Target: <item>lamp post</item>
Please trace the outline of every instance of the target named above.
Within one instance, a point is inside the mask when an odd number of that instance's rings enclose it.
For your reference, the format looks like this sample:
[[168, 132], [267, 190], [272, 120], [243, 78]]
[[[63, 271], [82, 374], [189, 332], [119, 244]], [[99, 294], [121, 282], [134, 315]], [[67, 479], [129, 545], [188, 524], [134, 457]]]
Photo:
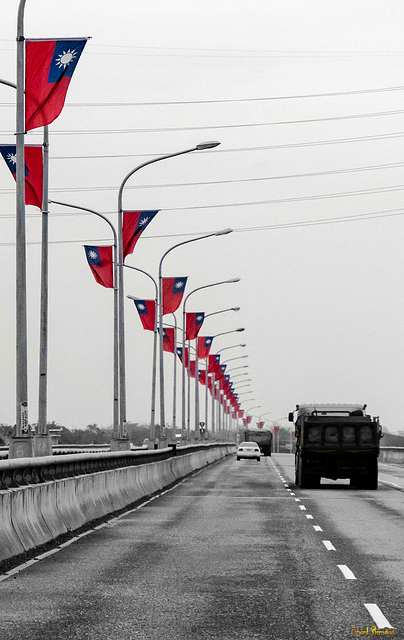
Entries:
[[220, 353], [225, 350], [231, 349], [239, 347], [246, 347], [246, 344], [237, 344], [239, 345], [234, 345], [227, 347], [221, 349], [216, 352], [216, 354]]
[[221, 144], [218, 142], [209, 142], [201, 143], [189, 149], [157, 157], [143, 163], [134, 168], [124, 178], [119, 188], [118, 195], [118, 253], [119, 269], [118, 273], [119, 283], [119, 325], [118, 329], [119, 343], [119, 349], [120, 409], [120, 433], [125, 435], [123, 432], [126, 421], [126, 385], [125, 362], [125, 346], [124, 323], [124, 294], [123, 271], [123, 242], [122, 233], [123, 211], [122, 204], [123, 194], [123, 190], [129, 178], [135, 173], [141, 169], [151, 164], [164, 160], [196, 151], [214, 148]]
[[[201, 290], [224, 284], [236, 283], [240, 281], [239, 277], [227, 280], [204, 285], [195, 289], [188, 294], [184, 300], [183, 307], [183, 356], [185, 353], [186, 325], [186, 303], [190, 296]], [[198, 362], [197, 353], [197, 344], [196, 346], [195, 371], [196, 388], [195, 386], [195, 430], [198, 431], [199, 425], [199, 400], [198, 377], [198, 371], [197, 366]], [[183, 358], [183, 366], [182, 379], [183, 383], [182, 394], [183, 394], [182, 401], [182, 409], [183, 429], [185, 429], [185, 358]], [[190, 424], [188, 420], [187, 429], [187, 436], [190, 437]], [[188, 410], [190, 406], [190, 402], [188, 400]]]
[[245, 356], [240, 356], [233, 358], [231, 358], [223, 362], [222, 364], [226, 364], [231, 361], [239, 359], [247, 358], [249, 356], [247, 355], [243, 355]]
[[[214, 402], [217, 398], [216, 397], [216, 390], [215, 383], [216, 385], [215, 376], [215, 372], [212, 375], [212, 434], [215, 430], [215, 406]], [[225, 335], [236, 332], [242, 332], [246, 329], [244, 327], [233, 330], [224, 332], [217, 334], [212, 338], [214, 339], [220, 336]], [[218, 408], [218, 425], [220, 428], [220, 421], [219, 423], [220, 413], [220, 402]], [[183, 410], [185, 415], [185, 406]], [[236, 308], [233, 310], [237, 310], [240, 308]], [[220, 392], [219, 394], [219, 401], [220, 399]]]
[[[118, 296], [117, 281], [118, 283], [117, 272], [118, 267], [117, 258], [117, 234], [113, 225], [104, 215], [94, 210], [89, 208], [51, 200], [49, 203], [85, 211], [95, 215], [103, 219], [109, 226], [112, 232], [114, 241], [113, 248], [113, 273], [114, 295], [114, 319], [113, 324], [114, 328], [113, 347], [114, 352], [113, 363], [113, 441], [121, 439], [119, 427], [119, 394], [118, 341]], [[115, 446], [111, 441], [111, 447]]]
[[[233, 371], [244, 368], [248, 368], [250, 366], [248, 365], [241, 365], [243, 366], [235, 367], [234, 368], [227, 371], [227, 375], [228, 374]], [[249, 372], [246, 372], [246, 376], [248, 373]]]
[[[48, 326], [48, 198], [49, 160], [49, 139], [48, 126], [45, 124], [43, 134], [43, 178], [42, 201], [41, 272], [40, 332], [39, 378], [38, 401], [38, 420], [37, 431], [35, 435], [34, 450], [34, 455], [51, 455], [52, 447], [47, 425], [47, 380]], [[30, 435], [26, 432], [24, 440], [20, 441], [21, 424], [18, 424], [17, 416], [16, 427], [16, 433], [18, 445], [13, 436], [10, 439], [9, 458], [15, 457], [22, 453], [26, 456], [32, 455], [32, 442], [25, 438]], [[22, 12], [19, 16], [18, 35], [22, 35], [23, 23], [23, 15], [25, 0], [19, 5]], [[0, 83], [17, 90], [17, 84], [0, 78]], [[17, 299], [26, 296], [25, 290], [17, 290]], [[17, 352], [19, 343], [20, 329], [17, 329]], [[22, 213], [21, 202], [17, 204], [20, 217]], [[23, 146], [19, 148], [19, 154], [25, 150]], [[18, 66], [24, 65], [23, 60], [18, 62]], [[25, 108], [20, 102], [19, 109]], [[20, 260], [17, 252], [17, 265]], [[23, 224], [25, 225], [25, 206]], [[19, 378], [19, 372], [17, 372], [17, 381]], [[22, 37], [22, 49], [24, 45]], [[20, 73], [20, 80], [23, 80]], [[17, 365], [17, 369], [22, 365]], [[17, 408], [19, 403], [17, 399]], [[28, 411], [26, 415], [28, 420]]]
[[[163, 261], [167, 255], [178, 247], [194, 242], [212, 237], [226, 235], [232, 232], [232, 229], [227, 228], [222, 230], [187, 240], [176, 244], [169, 248], [163, 255], [159, 264], [159, 326], [160, 330], [159, 347], [160, 375], [160, 423], [164, 426], [165, 422], [164, 391], [164, 370], [163, 347], [163, 335], [162, 331], [163, 327], [163, 318], [162, 269]], [[183, 387], [185, 383], [185, 338], [183, 338]], [[185, 418], [183, 409], [183, 430]], [[185, 301], [189, 296], [183, 301], [185, 306]], [[185, 326], [184, 328], [184, 336], [185, 334]]]
[[[153, 334], [153, 345], [152, 368], [152, 381], [151, 404], [150, 432], [149, 439], [151, 444], [153, 444], [155, 437], [155, 411], [156, 389], [156, 373], [157, 339], [157, 313], [158, 291], [158, 286], [156, 281], [150, 274], [143, 270], [132, 266], [123, 264], [123, 267], [131, 269], [142, 273], [151, 279], [155, 288], [155, 296], [154, 300], [155, 304], [154, 325]], [[128, 295], [127, 297], [133, 300], [137, 300], [135, 297]]]

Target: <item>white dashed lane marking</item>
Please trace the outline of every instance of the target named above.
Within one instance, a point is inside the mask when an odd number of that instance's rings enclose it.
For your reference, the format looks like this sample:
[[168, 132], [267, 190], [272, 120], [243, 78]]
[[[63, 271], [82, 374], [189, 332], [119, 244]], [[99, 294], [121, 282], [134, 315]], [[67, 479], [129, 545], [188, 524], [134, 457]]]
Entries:
[[316, 531], [321, 531], [321, 532], [323, 531], [321, 527], [317, 525], [313, 525], [313, 527], [315, 530]]
[[332, 550], [336, 551], [336, 549], [332, 543], [328, 540], [324, 540], [322, 541], [324, 545], [328, 551], [332, 551]]
[[367, 609], [372, 617], [378, 628], [382, 629], [389, 628], [393, 628], [392, 626], [383, 614], [380, 609], [376, 604], [368, 603], [363, 604]]
[[347, 566], [348, 565], [337, 565], [338, 567], [341, 571], [346, 579], [356, 580], [357, 579], [353, 573]]

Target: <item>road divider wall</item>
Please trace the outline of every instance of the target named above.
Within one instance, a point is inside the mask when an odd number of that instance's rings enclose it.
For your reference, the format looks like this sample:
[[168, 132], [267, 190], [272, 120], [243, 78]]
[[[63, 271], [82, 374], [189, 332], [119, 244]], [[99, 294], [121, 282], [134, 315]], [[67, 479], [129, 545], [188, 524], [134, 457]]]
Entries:
[[[144, 453], [134, 452], [106, 452], [102, 454], [93, 454], [84, 466], [88, 470], [84, 473], [77, 473], [76, 458], [89, 459], [87, 454], [58, 456], [57, 469], [51, 457], [0, 461], [0, 472], [3, 487], [9, 486], [0, 490], [0, 562], [40, 546], [97, 519], [114, 513], [141, 499], [160, 491], [189, 474], [235, 452], [235, 445], [230, 443], [214, 444], [182, 447], [177, 451], [170, 449]], [[98, 466], [109, 465], [111, 460], [118, 466], [104, 470], [92, 470], [95, 455], [98, 460]], [[52, 475], [58, 477], [43, 478]]]
[[404, 464], [404, 447], [381, 447], [380, 450], [379, 460], [382, 462], [389, 463]]

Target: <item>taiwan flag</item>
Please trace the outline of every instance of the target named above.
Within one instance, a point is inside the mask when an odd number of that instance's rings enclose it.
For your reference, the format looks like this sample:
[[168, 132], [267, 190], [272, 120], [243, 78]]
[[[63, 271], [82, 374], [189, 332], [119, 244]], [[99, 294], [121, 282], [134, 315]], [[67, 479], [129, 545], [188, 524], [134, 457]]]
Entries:
[[220, 372], [220, 356], [221, 355], [218, 354], [214, 355], [209, 355], [208, 369], [208, 373], [217, 375], [216, 374]]
[[257, 422], [257, 426], [260, 430], [261, 429], [264, 427], [264, 421], [259, 421], [261, 422]]
[[[176, 351], [179, 358], [182, 363], [183, 361], [183, 351], [182, 347], [177, 347]], [[185, 368], [188, 368], [189, 358], [189, 351], [187, 347], [185, 349]]]
[[134, 302], [144, 329], [147, 330], [154, 331], [155, 321], [155, 300], [134, 300]]
[[123, 259], [125, 259], [127, 255], [133, 253], [136, 244], [139, 238], [142, 233], [157, 214], [158, 210], [153, 211], [124, 211], [123, 214], [122, 235], [123, 247]]
[[196, 364], [196, 362], [194, 361], [190, 361], [189, 366], [190, 376], [193, 378], [195, 378]]
[[252, 420], [252, 416], [248, 416], [246, 417], [247, 423], [248, 424], [250, 424]]
[[[42, 210], [43, 170], [43, 166], [42, 145], [25, 145], [25, 204], [35, 206]], [[0, 152], [4, 159], [15, 180], [16, 178], [16, 145], [0, 145]]]
[[215, 336], [200, 336], [199, 338], [198, 336], [197, 353], [197, 357], [200, 359], [206, 358], [209, 356], [210, 348], [211, 348], [214, 337]]
[[244, 427], [246, 427], [248, 423], [247, 418], [243, 418], [243, 423]]
[[96, 281], [103, 286], [109, 288], [113, 288], [114, 285], [113, 280], [113, 261], [112, 246], [104, 246], [98, 247], [85, 245], [84, 247], [88, 263]]
[[187, 281], [187, 277], [178, 277], [174, 278], [162, 278], [163, 286], [163, 314], [173, 313], [177, 310], [181, 303]]
[[202, 385], [206, 385], [206, 371], [204, 370], [199, 370], [199, 381]]
[[25, 127], [26, 131], [50, 124], [58, 117], [63, 108], [68, 87], [72, 76], [88, 38], [66, 39], [61, 40], [49, 39], [43, 40], [27, 39], [25, 43], [26, 60], [25, 65]]
[[171, 353], [175, 353], [176, 350], [175, 345], [175, 338], [174, 340], [175, 329], [173, 328], [163, 328], [163, 350]]
[[192, 340], [197, 337], [203, 323], [205, 315], [203, 311], [198, 313], [186, 313], [186, 337], [185, 335], [186, 340]]

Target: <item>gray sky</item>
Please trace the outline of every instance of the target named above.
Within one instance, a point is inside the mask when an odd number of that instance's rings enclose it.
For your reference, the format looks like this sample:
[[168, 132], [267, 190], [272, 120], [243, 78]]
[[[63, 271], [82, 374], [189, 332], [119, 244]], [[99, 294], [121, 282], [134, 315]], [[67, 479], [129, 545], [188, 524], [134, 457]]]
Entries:
[[[169, 247], [196, 234], [232, 227], [232, 234], [195, 243], [171, 253], [165, 262], [164, 276], [189, 276], [187, 290], [238, 276], [242, 282], [195, 293], [187, 310], [211, 312], [238, 305], [242, 311], [207, 318], [200, 335], [212, 335], [244, 326], [247, 331], [217, 338], [212, 352], [246, 341], [247, 348], [227, 350], [221, 359], [247, 354], [255, 401], [254, 415], [269, 412], [268, 419], [282, 418], [300, 402], [364, 402], [391, 432], [403, 429], [400, 417], [404, 376], [403, 329], [403, 238], [404, 50], [402, 42], [404, 7], [399, 0], [311, 1], [206, 1], [198, 4], [177, 0], [135, 2], [26, 0], [25, 37], [91, 37], [72, 79], [64, 111], [50, 127], [50, 198], [99, 210], [116, 222], [118, 186], [130, 170], [151, 157], [179, 151], [209, 139], [222, 142], [216, 150], [191, 154], [147, 167], [130, 180], [124, 192], [124, 209], [161, 209], [126, 262], [157, 276], [159, 259]], [[82, 243], [107, 244], [110, 239], [107, 225], [99, 219], [53, 206], [50, 223], [49, 418], [70, 427], [112, 423], [112, 291], [97, 285], [86, 262]], [[15, 185], [4, 162], [0, 166], [0, 325], [1, 331], [0, 422], [15, 423]], [[149, 419], [152, 333], [143, 330], [132, 302], [126, 301], [127, 420], [144, 421]], [[29, 420], [37, 421], [40, 247], [41, 219], [36, 209], [27, 206], [29, 359]], [[15, 45], [17, 0], [3, 8], [0, 30], [0, 78], [15, 81]], [[0, 85], [0, 142], [13, 144], [15, 127], [14, 91]], [[127, 269], [124, 293], [147, 298], [154, 297], [148, 279]], [[166, 353], [167, 419], [171, 416], [172, 355]], [[40, 128], [26, 136], [26, 143], [41, 143]], [[229, 363], [229, 369], [248, 361]]]

